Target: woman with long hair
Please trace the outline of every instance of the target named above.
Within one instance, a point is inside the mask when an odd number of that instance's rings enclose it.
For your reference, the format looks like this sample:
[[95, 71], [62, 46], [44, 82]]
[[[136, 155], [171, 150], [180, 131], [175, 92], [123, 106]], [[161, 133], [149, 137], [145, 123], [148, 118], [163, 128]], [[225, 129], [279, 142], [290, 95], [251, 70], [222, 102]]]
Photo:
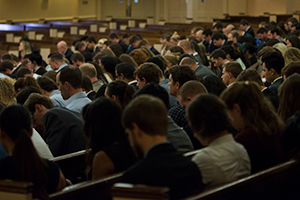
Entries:
[[40, 158], [31, 140], [32, 130], [32, 120], [29, 111], [21, 105], [16, 104], [4, 108], [0, 115], [0, 141], [3, 147], [9, 155], [0, 161], [0, 179], [10, 179], [20, 181], [33, 182], [33, 197], [43, 199], [47, 198], [48, 194], [60, 190], [65, 187], [66, 182], [62, 173], [56, 164], [47, 160]]
[[110, 174], [121, 171], [125, 170], [134, 163], [135, 159], [124, 130], [121, 124], [121, 115], [122, 111], [121, 106], [114, 101], [103, 97], [100, 97], [88, 105], [83, 109], [83, 118], [85, 122], [84, 130], [89, 139], [89, 148], [92, 148], [88, 157], [88, 175], [93, 179], [98, 179]]
[[284, 124], [272, 108], [270, 102], [266, 100], [257, 83], [245, 81], [247, 82], [237, 82], [225, 90], [221, 95], [222, 100], [226, 103], [230, 114], [233, 119], [233, 125], [238, 132], [239, 133], [235, 136], [235, 140], [243, 145], [248, 152], [251, 162], [251, 169], [252, 173], [268, 168], [283, 161], [283, 156], [280, 144], [280, 135]]

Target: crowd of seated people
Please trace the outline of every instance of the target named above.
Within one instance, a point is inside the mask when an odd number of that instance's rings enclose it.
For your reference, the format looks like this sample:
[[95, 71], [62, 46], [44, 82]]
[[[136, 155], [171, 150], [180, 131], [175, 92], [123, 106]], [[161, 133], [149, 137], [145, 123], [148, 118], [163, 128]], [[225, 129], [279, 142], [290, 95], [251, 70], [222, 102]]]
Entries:
[[[171, 198], [178, 199], [226, 184], [289, 160], [297, 154], [299, 138], [290, 128], [292, 121], [299, 121], [300, 97], [300, 57], [299, 22], [294, 18], [290, 18], [285, 23], [261, 23], [255, 33], [247, 19], [240, 20], [239, 27], [229, 24], [225, 28], [219, 20], [213, 23], [212, 29], [194, 28], [189, 36], [180, 36], [176, 33], [165, 33], [159, 38], [163, 47], [160, 51], [151, 46], [148, 40], [140, 35], [133, 35], [124, 41], [115, 33], [109, 34], [107, 38], [83, 37], [73, 43], [76, 51], [72, 52], [65, 41], [57, 42], [57, 52], [52, 52], [45, 63], [37, 49], [25, 37], [20, 41], [19, 55], [5, 54], [1, 56], [0, 71], [0, 179], [9, 179], [34, 182], [33, 196], [42, 198], [65, 187], [66, 183], [65, 177], [57, 165], [47, 159], [88, 149], [86, 177], [91, 180], [96, 180], [117, 172], [124, 172], [121, 182], [169, 187]], [[182, 154], [200, 149], [191, 160]]]

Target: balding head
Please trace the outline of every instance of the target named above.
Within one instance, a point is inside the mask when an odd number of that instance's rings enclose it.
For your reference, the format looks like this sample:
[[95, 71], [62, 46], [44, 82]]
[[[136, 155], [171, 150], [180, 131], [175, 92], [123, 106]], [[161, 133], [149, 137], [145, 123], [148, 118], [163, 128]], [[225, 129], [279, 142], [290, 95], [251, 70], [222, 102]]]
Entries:
[[198, 66], [195, 60], [189, 57], [186, 57], [182, 59], [180, 63], [180, 65], [184, 65], [189, 66], [194, 72]]
[[179, 42], [178, 45], [179, 46], [184, 50], [184, 52], [188, 54], [188, 53], [192, 52], [191, 43], [190, 42], [186, 40], [183, 40]]
[[65, 41], [61, 41], [57, 43], [57, 49], [60, 54], [64, 55], [64, 54], [68, 47], [67, 48], [67, 43]]
[[202, 33], [203, 35], [203, 30], [200, 30], [196, 32], [195, 37], [198, 42], [201, 42], [203, 40]]
[[94, 65], [89, 63], [85, 63], [83, 64], [79, 67], [79, 68], [83, 75], [84, 75], [91, 79], [92, 78], [93, 78], [97, 77], [97, 73], [96, 69]]
[[192, 80], [183, 84], [183, 86], [179, 89], [178, 94], [178, 100], [180, 104], [183, 108], [186, 108], [189, 102], [191, 101], [198, 96], [202, 94], [206, 94], [208, 93], [207, 90], [203, 84], [198, 81], [194, 80]]

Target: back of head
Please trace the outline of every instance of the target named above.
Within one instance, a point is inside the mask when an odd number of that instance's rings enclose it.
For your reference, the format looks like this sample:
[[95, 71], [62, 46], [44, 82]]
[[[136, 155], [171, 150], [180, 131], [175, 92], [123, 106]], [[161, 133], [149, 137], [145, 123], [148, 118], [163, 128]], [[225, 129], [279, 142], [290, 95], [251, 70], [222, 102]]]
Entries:
[[276, 52], [276, 50], [270, 46], [266, 46], [258, 52], [257, 57], [258, 58], [260, 58], [266, 54], [274, 52]]
[[92, 36], [91, 36], [87, 38], [86, 41], [87, 42], [96, 44], [97, 43], [95, 38]]
[[204, 77], [203, 78], [202, 82], [206, 89], [207, 89], [208, 93], [214, 94], [218, 96], [227, 88], [225, 84], [223, 83], [221, 79], [214, 75], [208, 75]]
[[239, 74], [243, 71], [241, 66], [238, 62], [234, 61], [230, 62], [229, 62], [224, 65], [225, 69], [226, 72], [230, 72], [233, 76], [235, 78], [237, 78]]
[[186, 57], [181, 60], [180, 65], [185, 65], [189, 66], [192, 65], [196, 65], [196, 61], [193, 59], [189, 57]]
[[122, 111], [121, 106], [114, 101], [110, 99], [104, 97], [100, 97], [95, 100], [91, 103], [84, 107], [83, 112], [83, 118], [85, 122], [84, 127], [85, 134], [89, 137], [89, 145], [94, 153], [95, 153], [103, 149], [103, 147], [111, 145], [117, 141], [121, 141], [125, 136], [125, 134], [121, 124], [121, 115]]
[[43, 61], [42, 56], [38, 53], [34, 52], [36, 53], [32, 53], [28, 55], [28, 59], [33, 63], [35, 62], [38, 66], [41, 66]]
[[256, 71], [258, 70], [248, 69], [243, 71], [238, 75], [237, 79], [236, 77], [236, 82], [251, 81], [255, 82], [260, 86], [262, 86], [263, 85], [260, 74]]
[[292, 62], [295, 61], [300, 61], [300, 50], [298, 48], [292, 47], [290, 48], [285, 52], [284, 56], [285, 64], [286, 66]]
[[115, 67], [118, 63], [118, 61], [115, 57], [111, 56], [105, 56], [101, 58], [101, 63], [106, 71], [112, 74], [112, 75], [115, 79]]
[[169, 48], [170, 52], [178, 54], [179, 56], [183, 54], [184, 54], [184, 49], [183, 51], [182, 47], [178, 46], [172, 46]]
[[282, 69], [282, 74], [285, 78], [285, 79], [292, 75], [292, 74], [296, 73], [300, 74], [300, 61], [294, 61], [292, 62]]
[[51, 54], [50, 57], [51, 58], [51, 62], [55, 62], [56, 61], [60, 63], [64, 62], [63, 55], [58, 52], [55, 52]]
[[230, 45], [225, 45], [220, 48], [227, 54], [225, 55], [229, 55], [231, 59], [233, 59], [234, 61], [235, 57], [235, 53], [234, 48]]
[[278, 113], [281, 118], [285, 121], [291, 116], [298, 110], [300, 109], [300, 95], [299, 91], [300, 79], [300, 75], [298, 74], [294, 74], [290, 76], [280, 85], [278, 92], [279, 98], [279, 104]]
[[282, 68], [285, 66], [285, 61], [283, 57], [280, 53], [276, 52], [272, 52], [274, 53], [265, 54], [262, 58], [262, 62], [266, 65], [265, 66], [268, 70], [273, 69], [280, 75], [281, 73]]
[[134, 68], [137, 68], [138, 66], [138, 65], [134, 59], [130, 56], [126, 54], [122, 54], [119, 58], [123, 63], [128, 63], [132, 65], [133, 65]]
[[151, 63], [153, 63], [157, 65], [161, 70], [163, 73], [165, 71], [165, 67], [163, 61], [159, 59], [161, 58], [156, 57], [153, 57], [148, 59], [147, 58], [146, 62]]
[[42, 95], [38, 93], [32, 93], [32, 95], [31, 93], [25, 102], [24, 101], [24, 106], [28, 108], [28, 110], [32, 113], [34, 113], [35, 109], [35, 105], [38, 104], [45, 106], [46, 109], [50, 109], [54, 107], [54, 105], [51, 99], [48, 97], [44, 95]]
[[15, 103], [15, 99], [14, 92], [13, 90], [15, 81], [13, 79], [7, 78], [1, 78], [0, 81], [0, 102], [5, 103], [3, 104], [8, 105], [12, 103]]
[[190, 103], [187, 109], [187, 113], [188, 119], [190, 123], [194, 133], [198, 135], [202, 138], [210, 138], [215, 136], [224, 131], [230, 131], [232, 127], [231, 119], [228, 115], [228, 111], [226, 106], [217, 96], [210, 94], [205, 94], [200, 96]]
[[113, 43], [109, 45], [109, 47], [114, 53], [116, 57], [119, 57], [123, 52], [122, 48], [119, 44], [115, 43]]
[[159, 135], [162, 136], [166, 136], [167, 134], [168, 115], [168, 111], [165, 105], [161, 99], [148, 95], [140, 95], [131, 101], [125, 109], [122, 117], [122, 121], [124, 128], [133, 129], [133, 125], [134, 123], [142, 130], [148, 135], [153, 136]]
[[47, 77], [54, 81], [56, 84], [56, 78], [57, 72], [53, 71], [50, 71], [46, 72], [44, 75], [43, 73], [43, 77]]
[[167, 109], [169, 109], [169, 94], [166, 89], [155, 83], [149, 83], [137, 91], [134, 95], [134, 97], [136, 97], [140, 95], [145, 94], [151, 95], [157, 97], [163, 101]]
[[226, 52], [220, 48], [215, 50], [211, 53], [210, 57], [216, 59], [220, 57], [220, 58], [225, 59], [226, 59]]
[[13, 58], [11, 54], [5, 54], [1, 56], [1, 60], [4, 61], [11, 61], [12, 63], [13, 59]]
[[163, 72], [161, 70], [156, 64], [152, 63], [145, 63], [143, 64], [137, 68], [135, 72], [134, 71], [134, 76], [139, 78], [141, 80], [145, 79], [147, 83], [152, 83], [150, 82], [156, 83], [158, 84], [163, 76]]
[[93, 90], [92, 81], [91, 83], [90, 77], [89, 79], [86, 75], [82, 75], [82, 89], [87, 93]]
[[135, 50], [131, 51], [129, 55], [133, 58], [138, 65], [140, 65], [144, 63], [145, 63], [148, 58], [146, 54], [142, 51], [139, 49], [133, 49]]
[[44, 90], [48, 92], [50, 92], [54, 90], [58, 89], [56, 82], [54, 82], [51, 78], [44, 76], [40, 77], [37, 80], [38, 84], [42, 90]]
[[1, 62], [0, 67], [0, 72], [6, 72], [6, 69], [13, 70], [14, 66], [12, 62], [13, 61], [5, 60]]
[[198, 80], [197, 76], [196, 76], [194, 71], [187, 66], [182, 66], [176, 65], [178, 66], [173, 66], [169, 71], [170, 75], [172, 75], [172, 77], [173, 83], [179, 82], [178, 83], [180, 84], [180, 88], [185, 82], [192, 80]]
[[186, 101], [188, 97], [196, 97], [198, 95], [202, 94], [206, 94], [208, 93], [207, 90], [203, 84], [198, 81], [194, 80], [190, 80], [192, 81], [187, 81], [187, 82], [183, 84], [183, 86], [179, 89], [178, 94], [183, 99], [181, 100]]
[[254, 82], [250, 82], [246, 81], [247, 82], [237, 82], [230, 87], [225, 90], [221, 95], [222, 100], [225, 102], [229, 110], [232, 110], [236, 103], [240, 108], [241, 115], [246, 127], [252, 127], [256, 132], [268, 135], [279, 134], [283, 125], [282, 121], [278, 117], [272, 108], [271, 104], [265, 98], [261, 91], [259, 85]]
[[283, 56], [288, 49], [286, 45], [282, 43], [278, 43], [274, 45], [273, 44], [273, 48], [277, 49], [280, 53], [281, 51], [281, 53]]
[[72, 66], [66, 66], [60, 70], [59, 80], [63, 85], [66, 81], [67, 82], [75, 89], [83, 88], [82, 87], [82, 74], [78, 67]]
[[28, 98], [30, 94], [35, 93], [41, 94], [40, 90], [38, 88], [31, 86], [27, 86], [29, 87], [26, 87], [23, 89], [21, 91], [16, 97], [17, 101], [17, 103], [23, 105], [26, 101]]
[[140, 38], [138, 36], [134, 35], [129, 38], [129, 43], [131, 46], [134, 42], [139, 41], [140, 41]]
[[86, 64], [82, 64], [79, 68], [83, 75], [84, 75], [90, 78], [94, 78], [97, 77], [97, 71], [94, 65], [90, 63], [84, 63]]
[[223, 39], [222, 40], [224, 39], [224, 35], [220, 32], [215, 32], [217, 33], [214, 33], [212, 37], [212, 41], [215, 40]]
[[178, 64], [179, 56], [172, 53], [173, 54], [170, 54], [164, 55], [164, 58], [169, 61], [170, 64], [171, 62], [171, 66], [176, 65]]
[[84, 63], [85, 61], [85, 57], [80, 53], [74, 53], [71, 57], [70, 59], [72, 59], [70, 60], [76, 62], [78, 59], [79, 61]]
[[133, 80], [135, 79], [133, 75], [135, 70], [134, 66], [128, 63], [119, 63], [121, 64], [117, 64], [115, 68], [117, 74], [119, 77], [122, 73], [123, 74], [125, 78], [129, 80]]

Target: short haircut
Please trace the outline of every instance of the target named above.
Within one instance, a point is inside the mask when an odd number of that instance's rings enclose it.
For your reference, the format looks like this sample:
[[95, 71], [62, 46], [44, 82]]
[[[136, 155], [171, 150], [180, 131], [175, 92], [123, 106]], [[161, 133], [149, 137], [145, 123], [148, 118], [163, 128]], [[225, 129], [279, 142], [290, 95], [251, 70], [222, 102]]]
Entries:
[[275, 44], [280, 43], [278, 39], [274, 38], [270, 39], [269, 39], [266, 44], [266, 46], [271, 46], [272, 48]]
[[0, 72], [4, 72], [7, 70], [5, 69], [13, 70], [14, 66], [12, 62], [9, 60], [5, 60], [1, 62], [0, 67]]
[[235, 78], [239, 77], [238, 76], [243, 70], [240, 64], [240, 63], [237, 62], [237, 61], [234, 61], [226, 63], [224, 67], [225, 67], [225, 71], [228, 72], [230, 72], [233, 76]]
[[141, 47], [146, 45], [150, 45], [149, 41], [145, 39], [144, 39], [140, 41], [138, 47], [138, 48], [142, 48]]
[[154, 83], [150, 83], [148, 84], [147, 84], [136, 92], [133, 97], [134, 99], [137, 96], [144, 94], [146, 94], [154, 96], [160, 98], [164, 103], [167, 109], [169, 109], [170, 108], [169, 95], [168, 91], [164, 88], [158, 84]]
[[296, 73], [300, 74], [300, 62], [298, 61], [294, 61], [292, 62], [282, 69], [282, 75], [285, 75], [286, 77], [287, 78], [293, 74]]
[[280, 53], [276, 52], [272, 52], [274, 53], [265, 54], [262, 58], [262, 62], [265, 63], [265, 67], [269, 70], [272, 68], [279, 74], [281, 74], [281, 71], [284, 66], [285, 66], [285, 62], [283, 57]]
[[275, 52], [277, 51], [273, 48], [269, 46], [266, 46], [260, 50], [257, 55], [257, 58], [259, 58], [265, 55], [266, 54], [273, 52]]
[[91, 81], [86, 75], [82, 75], [82, 81], [83, 79], [82, 84], [82, 88], [87, 92], [91, 91], [92, 90], [93, 90], [92, 82]]
[[60, 62], [64, 62], [64, 60], [63, 55], [58, 52], [53, 52], [55, 53], [50, 54], [51, 61], [54, 62], [55, 61]]
[[18, 80], [20, 78], [24, 78], [26, 74], [27, 75], [28, 74], [32, 74], [32, 71], [25, 67], [22, 67], [18, 70], [17, 75]]
[[56, 83], [56, 78], [57, 72], [55, 71], [50, 71], [46, 72], [44, 75], [43, 73], [43, 77], [47, 77], [51, 79]]
[[243, 19], [238, 23], [241, 25], [249, 25], [249, 24], [248, 20], [244, 19]]
[[166, 68], [165, 67], [163, 61], [158, 57], [153, 57], [146, 60], [147, 63], [150, 63], [148, 62], [156, 64], [161, 70], [163, 72], [164, 72]]
[[115, 33], [110, 33], [108, 37], [110, 39], [116, 39], [114, 38], [119, 39], [118, 35]]
[[92, 36], [91, 36], [87, 38], [86, 41], [87, 42], [91, 43], [95, 43], [96, 44], [97, 43], [95, 38]]
[[262, 27], [257, 30], [257, 34], [261, 34], [269, 32], [268, 31], [266, 28]]
[[41, 94], [41, 90], [40, 92], [39, 88], [32, 86], [28, 86], [26, 87], [20, 91], [16, 97], [16, 99], [18, 104], [22, 104], [23, 105], [26, 101], [30, 95], [30, 94], [35, 93]]
[[85, 46], [83, 42], [76, 42], [75, 45], [75, 50], [79, 50], [84, 46]]
[[204, 94], [206, 95], [201, 95], [196, 99], [189, 104], [187, 108], [187, 112], [188, 120], [194, 133], [204, 138], [209, 138], [214, 136], [226, 130], [229, 131], [232, 129], [232, 121], [228, 114], [228, 110], [226, 104], [220, 99], [216, 96], [211, 94]]
[[230, 33], [232, 34], [232, 37], [238, 38], [239, 36], [239, 35], [238, 31], [234, 30], [233, 29]]
[[1, 60], [3, 61], [6, 60], [13, 61], [13, 58], [11, 54], [5, 54], [1, 56]]
[[71, 56], [70, 60], [71, 58], [71, 61], [75, 61], [75, 63], [78, 59], [80, 62], [85, 62], [85, 60], [84, 56], [80, 53], [75, 53]]
[[160, 82], [160, 78], [163, 77], [163, 73], [159, 67], [156, 64], [152, 63], [144, 63], [138, 67], [134, 73], [134, 76], [139, 78], [141, 80], [145, 79], [147, 83], [151, 83], [151, 82], [159, 84], [158, 83]]
[[182, 85], [178, 92], [178, 96], [182, 96], [181, 97], [183, 101], [186, 101], [189, 96], [195, 97], [196, 95], [203, 94], [207, 94], [208, 92], [206, 88], [203, 84], [198, 81], [194, 80], [190, 80], [192, 81], [188, 81]]
[[220, 32], [217, 32], [213, 34], [212, 37], [212, 41], [215, 40], [217, 40], [222, 39], [223, 41], [224, 37], [224, 34]]
[[26, 106], [30, 112], [30, 113], [34, 113], [35, 111], [35, 106], [36, 104], [40, 104], [44, 106], [48, 109], [50, 109], [54, 107], [54, 105], [51, 99], [50, 98], [40, 94], [36, 93], [31, 93], [28, 98], [24, 104], [25, 108]]
[[59, 78], [62, 84], [66, 82], [70, 83], [71, 86], [75, 89], [83, 88], [82, 87], [82, 74], [78, 67], [72, 66], [67, 66], [63, 68], [62, 68], [59, 73], [60, 73]]
[[151, 136], [159, 135], [162, 136], [167, 136], [168, 116], [168, 111], [162, 100], [156, 97], [148, 95], [140, 95], [134, 99], [128, 104], [123, 113], [122, 119], [122, 123], [124, 127], [133, 130], [133, 123], [137, 124], [137, 126], [147, 134]]
[[119, 63], [121, 64], [117, 64], [115, 68], [116, 72], [118, 75], [123, 74], [125, 78], [129, 79], [130, 80], [135, 79], [133, 75], [135, 70], [134, 66], [128, 63]]
[[169, 71], [169, 74], [172, 75], [173, 83], [175, 84], [177, 81], [180, 85], [180, 87], [183, 86], [184, 83], [191, 80], [198, 80], [197, 75], [196, 77], [195, 73], [190, 67], [186, 66], [182, 66], [176, 65], [177, 66], [173, 66]]
[[237, 82], [252, 81], [255, 82], [260, 86], [264, 85], [263, 84], [263, 82], [262, 82], [260, 74], [256, 71], [258, 70], [251, 69], [247, 69], [247, 70], [242, 71], [238, 76], [236, 79], [236, 83]]
[[229, 55], [231, 59], [234, 59], [235, 57], [235, 53], [234, 48], [230, 45], [225, 45], [220, 48], [227, 54], [225, 55]]
[[18, 63], [19, 63], [19, 59], [16, 55], [12, 54], [11, 55], [13, 59], [13, 61], [17, 62]]
[[123, 51], [121, 45], [116, 43], [111, 43], [109, 46], [109, 47], [114, 53], [116, 57], [119, 57], [122, 53], [123, 55]]
[[289, 21], [293, 23], [291, 24], [295, 24], [299, 22], [298, 21], [296, 18], [292, 17], [291, 17], [286, 21], [289, 22]]
[[211, 37], [213, 33], [212, 32], [210, 29], [205, 29], [203, 32], [203, 33], [206, 37], [210, 35]]
[[134, 35], [129, 38], [129, 43], [130, 45], [137, 41], [140, 41], [140, 38], [138, 36]]
[[182, 47], [187, 47], [185, 48], [189, 50], [190, 49], [192, 49], [192, 47], [191, 42], [190, 42], [186, 40], [182, 40], [181, 42], [180, 40], [179, 46]]
[[215, 28], [220, 29], [224, 28], [223, 27], [222, 23], [220, 22], [222, 21], [216, 21], [216, 23], [213, 27], [213, 30]]
[[175, 53], [180, 53], [180, 55], [184, 54], [184, 49], [183, 51], [182, 47], [178, 46], [172, 46], [169, 48], [170, 52]]
[[280, 35], [280, 33], [279, 29], [275, 26], [273, 27], [272, 27], [268, 30], [272, 33], [271, 34], [277, 33], [275, 34]]
[[108, 56], [103, 56], [101, 59], [101, 63], [106, 71], [112, 74], [112, 75], [115, 80], [115, 66], [119, 63], [116, 57], [110, 56], [106, 55]]
[[226, 59], [226, 55], [225, 51], [220, 48], [215, 50], [211, 53], [210, 57], [216, 59], [220, 58], [219, 57], [223, 59]]
[[39, 77], [37, 80], [38, 83], [41, 89], [48, 91], [46, 92], [52, 92], [50, 91], [54, 90], [58, 89], [58, 87], [56, 83], [57, 82], [55, 82], [51, 79], [49, 77], [41, 76], [43, 77]]
[[79, 68], [82, 74], [89, 77], [90, 78], [98, 77], [97, 76], [97, 71], [94, 65], [90, 63], [85, 63], [83, 64], [79, 67]]
[[43, 61], [42, 56], [38, 53], [32, 53], [28, 55], [28, 58], [32, 63], [37, 62], [35, 63], [39, 66], [41, 66]]
[[186, 57], [182, 59], [180, 64], [183, 65], [195, 65], [197, 62], [193, 59], [189, 57]]

